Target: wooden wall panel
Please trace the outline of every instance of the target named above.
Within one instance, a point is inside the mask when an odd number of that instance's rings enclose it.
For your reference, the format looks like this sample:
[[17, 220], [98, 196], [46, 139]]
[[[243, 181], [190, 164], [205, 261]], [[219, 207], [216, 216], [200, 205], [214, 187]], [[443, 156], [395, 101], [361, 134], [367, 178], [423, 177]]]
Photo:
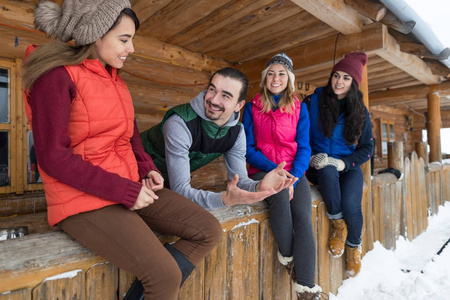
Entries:
[[259, 263], [258, 259], [259, 255], [259, 226], [257, 222], [243, 226], [241, 226], [231, 230], [228, 234], [227, 247], [234, 250], [227, 252], [227, 270], [226, 283], [227, 285], [226, 298], [232, 300], [239, 300], [243, 299], [254, 300], [258, 300], [259, 284]]
[[31, 300], [32, 298], [31, 293], [31, 289], [20, 289], [22, 290], [18, 290], [0, 294], [0, 300]]
[[[66, 278], [64, 273], [56, 277], [57, 279], [49, 279], [45, 281], [33, 289], [32, 294], [33, 300], [46, 300], [50, 299], [71, 300], [71, 299], [84, 300], [86, 299], [85, 294], [85, 273], [80, 270], [75, 276], [69, 275]], [[102, 299], [108, 299], [101, 296], [107, 296], [99, 294], [98, 297]]]
[[180, 300], [203, 299], [204, 295], [204, 274], [205, 274], [204, 270], [205, 264], [203, 260], [194, 270], [189, 276], [184, 283], [180, 290], [178, 299]]
[[227, 251], [228, 249], [227, 244], [228, 238], [227, 234], [224, 234], [221, 241], [219, 243], [205, 259], [204, 268], [205, 268], [204, 277], [205, 286], [204, 297], [205, 300], [226, 300], [227, 291], [227, 284], [226, 280], [227, 268]]
[[93, 266], [86, 271], [86, 300], [96, 300], [100, 298], [105, 299], [115, 299], [117, 294], [118, 286], [118, 268], [107, 261]]

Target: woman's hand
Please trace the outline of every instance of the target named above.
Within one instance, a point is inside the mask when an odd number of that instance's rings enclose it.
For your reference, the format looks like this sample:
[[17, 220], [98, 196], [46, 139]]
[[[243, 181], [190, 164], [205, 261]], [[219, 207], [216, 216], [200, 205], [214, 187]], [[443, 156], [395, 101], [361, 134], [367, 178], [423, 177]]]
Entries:
[[162, 189], [164, 185], [164, 180], [162, 176], [157, 171], [151, 170], [146, 176], [143, 181], [143, 183], [147, 188], [152, 190], [153, 191], [157, 191]]
[[153, 190], [147, 187], [144, 182], [145, 180], [146, 179], [142, 180], [142, 185], [143, 185], [136, 201], [133, 207], [130, 208], [130, 210], [136, 210], [144, 208], [154, 203], [154, 201], [158, 199], [158, 197], [154, 192]]

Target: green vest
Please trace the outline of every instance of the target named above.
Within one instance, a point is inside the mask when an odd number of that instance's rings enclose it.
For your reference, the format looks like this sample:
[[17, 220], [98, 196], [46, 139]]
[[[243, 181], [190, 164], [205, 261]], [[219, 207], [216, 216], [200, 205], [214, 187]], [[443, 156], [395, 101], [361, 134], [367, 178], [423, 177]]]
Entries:
[[171, 115], [176, 114], [180, 116], [186, 124], [192, 136], [192, 144], [189, 150], [190, 172], [194, 171], [209, 163], [231, 149], [234, 145], [240, 131], [240, 123], [238, 122], [235, 126], [229, 127], [230, 126], [221, 127], [210, 121], [205, 120], [198, 116], [189, 104], [183, 104], [170, 109], [163, 118], [162, 122], [145, 131], [140, 134], [145, 151], [151, 156], [158, 170], [162, 173], [167, 184], [168, 178], [165, 154], [165, 146], [163, 132], [163, 126], [165, 122]]

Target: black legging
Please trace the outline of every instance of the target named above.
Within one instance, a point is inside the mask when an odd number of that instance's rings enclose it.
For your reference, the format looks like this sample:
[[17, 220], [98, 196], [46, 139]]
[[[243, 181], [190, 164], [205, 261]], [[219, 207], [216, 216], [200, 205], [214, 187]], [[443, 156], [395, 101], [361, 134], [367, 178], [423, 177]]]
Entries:
[[[278, 245], [280, 253], [286, 257], [293, 256], [297, 279], [297, 283], [307, 286], [311, 288], [315, 286], [315, 271], [316, 249], [315, 241], [311, 218], [312, 208], [311, 193], [309, 184], [305, 176], [302, 176], [294, 189], [294, 198], [289, 202], [289, 197], [288, 190], [284, 189], [278, 193], [265, 199], [269, 203], [270, 215], [269, 219], [274, 237]], [[266, 173], [261, 171], [251, 176], [255, 180], [260, 180], [264, 177]]]

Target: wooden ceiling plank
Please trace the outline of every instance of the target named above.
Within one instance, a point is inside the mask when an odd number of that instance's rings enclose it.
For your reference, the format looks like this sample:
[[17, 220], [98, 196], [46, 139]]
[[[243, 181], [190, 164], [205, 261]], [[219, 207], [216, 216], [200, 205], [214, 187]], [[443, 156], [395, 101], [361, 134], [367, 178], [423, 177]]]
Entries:
[[322, 21], [345, 35], [353, 34], [361, 31], [364, 24], [364, 18], [357, 12], [349, 6], [345, 4], [344, 0], [290, 0], [303, 9], [307, 11]]
[[433, 84], [439, 83], [439, 76], [433, 75], [431, 71], [423, 60], [414, 55], [408, 54], [401, 51], [400, 47], [394, 37], [388, 34], [385, 36], [386, 40], [385, 42], [386, 48], [379, 50], [377, 54], [384, 59], [405, 72], [409, 74], [421, 82], [428, 85]]
[[188, 1], [182, 0], [173, 0], [168, 4], [148, 19], [142, 25], [141, 35], [151, 36], [160, 40], [165, 41], [171, 37], [184, 30], [194, 23], [206, 16], [229, 1], [230, 0], [216, 0], [214, 1], [206, 0]]
[[156, 39], [136, 35], [133, 41], [135, 49], [133, 56], [140, 56], [145, 58], [193, 69], [212, 72], [227, 66], [232, 66], [228, 63], [219, 59], [214, 59], [201, 53], [193, 52], [177, 46], [162, 42]]
[[241, 0], [239, 1], [233, 1], [218, 9], [203, 19], [193, 24], [191, 27], [168, 39], [167, 42], [181, 46], [185, 46], [190, 43], [194, 42], [226, 26], [231, 23], [244, 17], [254, 11], [273, 2], [273, 0], [264, 0], [260, 1], [250, 0]]
[[442, 83], [434, 85], [418, 85], [409, 87], [387, 90], [389, 91], [381, 91], [370, 93], [369, 100], [371, 105], [389, 105], [393, 103], [402, 101], [405, 99], [425, 99], [427, 94], [434, 92], [438, 92], [441, 97], [446, 97], [450, 95], [450, 81], [446, 81]]
[[[301, 47], [305, 44], [315, 40], [324, 38], [330, 36], [335, 36], [338, 32], [326, 24], [314, 18], [316, 23], [311, 24], [307, 27], [296, 26], [294, 31], [289, 32], [284, 29], [272, 32], [273, 34], [264, 35], [263, 32], [260, 39], [254, 39], [257, 34], [248, 36], [248, 40], [254, 40], [254, 42], [247, 43], [240, 46], [239, 49], [221, 49], [218, 51], [209, 53], [210, 56], [217, 57], [217, 54], [221, 55], [223, 53], [225, 60], [230, 62], [241, 63], [261, 57], [268, 57], [272, 53], [284, 52], [289, 49]], [[284, 32], [281, 36], [278, 32]]]
[[138, 0], [133, 2], [132, 4], [132, 8], [133, 10], [136, 14], [141, 24], [144, 24], [147, 20], [161, 9], [173, 0], [154, 0], [150, 1], [146, 0]]
[[[368, 55], [377, 53], [383, 49], [387, 33], [386, 27], [378, 23], [374, 23], [365, 27], [363, 32], [345, 36], [339, 36], [336, 49], [335, 46], [336, 37], [327, 38], [314, 41], [297, 48], [285, 51], [287, 55], [291, 57], [293, 61], [295, 72], [306, 72], [314, 70], [318, 68], [326, 67], [332, 70], [334, 53], [337, 61], [346, 54], [353, 51], [365, 51]], [[246, 74], [250, 81], [259, 80], [260, 73], [268, 57], [255, 59], [238, 66], [236, 66]]]
[[388, 10], [387, 9], [384, 5], [378, 2], [376, 2], [368, 0], [345, 0], [345, 3], [350, 6], [361, 14], [377, 22], [381, 20], [386, 14]]
[[236, 41], [271, 25], [297, 14], [302, 11], [301, 9], [289, 1], [278, 1], [273, 3], [270, 7], [263, 7], [236, 21], [227, 25], [219, 30], [208, 35], [208, 38], [191, 43], [185, 47], [193, 51], [207, 53], [209, 56], [209, 52], [216, 50], [222, 47], [232, 47]]

